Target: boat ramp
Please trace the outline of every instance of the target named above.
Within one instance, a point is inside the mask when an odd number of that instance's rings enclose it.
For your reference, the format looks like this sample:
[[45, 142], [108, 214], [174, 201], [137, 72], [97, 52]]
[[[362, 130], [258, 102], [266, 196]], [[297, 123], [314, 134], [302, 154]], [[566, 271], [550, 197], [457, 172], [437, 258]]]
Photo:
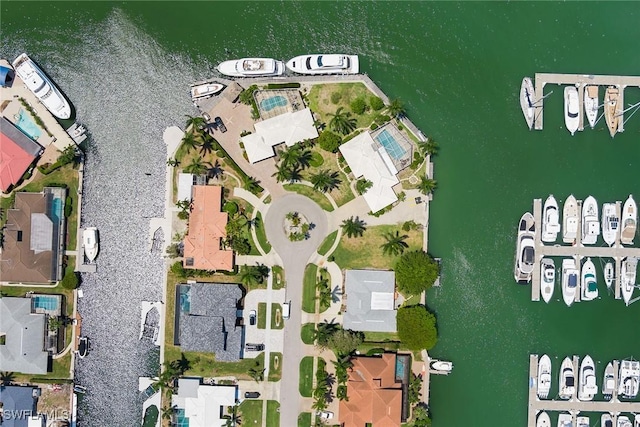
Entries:
[[[534, 240], [535, 248], [535, 255], [531, 286], [531, 301], [540, 301], [541, 289], [540, 263], [543, 257], [573, 257], [579, 268], [583, 257], [599, 258], [614, 258], [614, 278], [615, 299], [621, 299], [621, 279], [620, 275], [622, 260], [627, 257], [640, 257], [640, 248], [623, 246], [620, 241], [620, 233], [617, 234], [615, 243], [611, 246], [585, 246], [581, 244], [582, 230], [582, 216], [578, 215], [577, 235], [574, 245], [545, 245], [541, 240], [542, 210], [542, 199], [533, 199], [533, 213], [536, 229]], [[619, 219], [621, 216], [621, 201], [616, 201], [616, 212]], [[579, 302], [581, 298], [580, 292], [576, 292], [574, 302]], [[582, 212], [582, 200], [578, 200], [578, 212]], [[632, 299], [630, 303], [636, 300]]]
[[[579, 413], [584, 412], [611, 413], [613, 420], [613, 425], [617, 425], [617, 416], [621, 413], [640, 413], [640, 402], [635, 401], [621, 402], [618, 398], [619, 360], [613, 360], [615, 385], [611, 400], [607, 401], [581, 401], [577, 399], [577, 391], [578, 387], [575, 387], [573, 396], [568, 400], [542, 400], [537, 397], [538, 358], [538, 354], [530, 354], [528, 408], [527, 427], [536, 427], [536, 419], [538, 414], [542, 411], [567, 412], [571, 414], [573, 421], [573, 425], [577, 425], [576, 418]], [[572, 357], [574, 372], [579, 372], [579, 359], [577, 355]]]
[[[622, 105], [624, 111], [624, 90], [627, 86], [640, 87], [640, 76], [621, 76], [599, 75], [569, 74], [543, 73], [535, 73], [535, 97], [536, 101], [535, 105], [534, 124], [535, 130], [543, 130], [543, 114], [544, 92], [545, 85], [549, 84], [566, 85], [574, 85], [578, 88], [579, 108], [579, 131], [584, 130], [584, 89], [586, 85], [609, 86], [615, 86], [619, 88], [619, 105]], [[624, 132], [624, 120], [623, 113], [620, 113], [621, 119], [619, 121], [618, 132]]]

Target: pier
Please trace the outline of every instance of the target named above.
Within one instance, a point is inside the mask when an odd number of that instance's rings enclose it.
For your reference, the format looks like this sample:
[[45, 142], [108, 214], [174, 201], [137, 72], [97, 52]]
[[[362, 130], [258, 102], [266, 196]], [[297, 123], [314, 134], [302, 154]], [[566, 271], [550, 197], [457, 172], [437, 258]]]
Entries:
[[[546, 84], [569, 85], [574, 85], [578, 88], [579, 104], [579, 131], [584, 130], [584, 115], [583, 94], [585, 86], [589, 85], [604, 86], [617, 86], [620, 90], [618, 102], [621, 107], [619, 111], [624, 111], [625, 107], [624, 100], [624, 89], [628, 86], [640, 87], [640, 76], [620, 76], [598, 75], [570, 74], [540, 73], [535, 73], [535, 97], [536, 101], [534, 119], [534, 128], [537, 130], [543, 130], [543, 106], [544, 88]], [[624, 132], [624, 117], [621, 112], [618, 128], [618, 132]]]
[[[542, 215], [542, 199], [533, 199], [533, 213], [536, 229], [534, 240], [535, 254], [531, 285], [531, 301], [540, 301], [541, 291], [540, 263], [543, 257], [571, 257], [575, 259], [576, 265], [579, 271], [583, 257], [602, 258], [614, 258], [614, 283], [615, 299], [621, 299], [621, 279], [620, 275], [622, 260], [627, 257], [640, 257], [640, 248], [623, 246], [620, 241], [620, 232], [613, 246], [585, 246], [581, 244], [582, 232], [582, 200], [578, 200], [578, 228], [575, 243], [571, 245], [550, 244], [546, 245], [541, 241]], [[621, 201], [616, 201], [616, 211], [619, 219], [621, 216]], [[579, 302], [581, 297], [580, 292], [576, 292], [575, 302]]]
[[[613, 419], [613, 425], [617, 424], [617, 416], [621, 413], [636, 413], [640, 412], [640, 402], [634, 401], [624, 402], [620, 402], [617, 397], [619, 361], [613, 361], [615, 383], [614, 392], [610, 401], [581, 401], [577, 400], [577, 395], [579, 371], [579, 357], [573, 356], [574, 373], [576, 380], [576, 385], [574, 394], [570, 400], [542, 400], [537, 397], [538, 356], [537, 354], [530, 355], [529, 379], [528, 408], [527, 427], [535, 427], [538, 413], [543, 411], [566, 412], [571, 414], [573, 421], [573, 425], [576, 425], [576, 418], [580, 412], [592, 412], [603, 413], [607, 412], [611, 414]], [[552, 425], [555, 425], [554, 420], [552, 420]]]

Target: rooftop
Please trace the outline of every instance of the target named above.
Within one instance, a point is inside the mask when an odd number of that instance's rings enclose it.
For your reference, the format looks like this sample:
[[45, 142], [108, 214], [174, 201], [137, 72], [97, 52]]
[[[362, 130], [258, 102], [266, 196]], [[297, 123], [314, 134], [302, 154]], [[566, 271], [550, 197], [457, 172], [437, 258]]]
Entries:
[[396, 332], [395, 287], [395, 273], [391, 271], [363, 270], [347, 270], [345, 274], [345, 287], [347, 299], [347, 308], [344, 314], [344, 327], [350, 330], [376, 332]]
[[220, 426], [225, 425], [225, 420], [221, 417], [228, 414], [226, 408], [235, 405], [237, 397], [237, 386], [203, 385], [200, 378], [180, 378], [178, 381], [178, 393], [172, 396], [171, 403], [175, 408], [184, 410], [184, 417], [188, 419], [188, 423], [189, 427], [197, 427]]
[[0, 191], [5, 192], [14, 185], [17, 184], [29, 167], [43, 151], [42, 147], [24, 134], [12, 123], [4, 117], [0, 117]]

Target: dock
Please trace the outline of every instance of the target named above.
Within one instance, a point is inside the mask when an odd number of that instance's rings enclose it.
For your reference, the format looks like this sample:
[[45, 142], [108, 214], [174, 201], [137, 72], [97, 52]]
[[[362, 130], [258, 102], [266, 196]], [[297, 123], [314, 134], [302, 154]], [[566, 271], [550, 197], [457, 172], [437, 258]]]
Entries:
[[[576, 418], [579, 413], [584, 412], [611, 413], [614, 426], [617, 422], [617, 416], [621, 413], [636, 413], [640, 412], [640, 402], [636, 401], [621, 402], [617, 399], [618, 377], [618, 373], [619, 361], [614, 361], [615, 390], [610, 401], [580, 401], [576, 399], [577, 387], [572, 398], [568, 400], [540, 400], [537, 395], [538, 354], [530, 354], [529, 381], [528, 408], [527, 427], [535, 427], [538, 414], [543, 411], [566, 412], [571, 413], [573, 420], [573, 425], [576, 425]], [[578, 378], [578, 372], [579, 358], [573, 355], [573, 362], [576, 379]], [[552, 425], [555, 425], [554, 420], [552, 420]]]
[[[627, 86], [640, 87], [640, 76], [621, 76], [599, 75], [569, 74], [543, 73], [535, 73], [535, 97], [536, 101], [534, 119], [534, 130], [543, 130], [543, 118], [544, 88], [546, 84], [569, 85], [577, 86], [579, 98], [579, 131], [584, 130], [584, 115], [583, 94], [585, 86], [589, 85], [604, 86], [615, 86], [619, 88], [620, 92], [618, 103], [622, 106], [621, 111], [625, 110], [624, 97], [624, 90]], [[624, 117], [621, 113], [618, 128], [618, 132], [624, 132]]]
[[[640, 257], [640, 248], [623, 246], [620, 241], [619, 233], [613, 246], [585, 246], [581, 244], [582, 231], [581, 216], [582, 200], [578, 200], [578, 227], [576, 239], [574, 245], [545, 244], [541, 241], [542, 211], [542, 199], [533, 199], [533, 213], [536, 229], [534, 241], [535, 249], [535, 255], [531, 286], [531, 301], [540, 301], [541, 291], [540, 263], [543, 257], [571, 257], [575, 259], [576, 265], [580, 271], [581, 261], [583, 257], [600, 258], [614, 258], [615, 279], [614, 283], [615, 299], [621, 299], [621, 279], [620, 275], [622, 260], [627, 257]], [[621, 212], [621, 201], [616, 201], [616, 209], [619, 219]], [[576, 292], [575, 302], [580, 302], [580, 292]], [[557, 288], [554, 293], [558, 292]]]

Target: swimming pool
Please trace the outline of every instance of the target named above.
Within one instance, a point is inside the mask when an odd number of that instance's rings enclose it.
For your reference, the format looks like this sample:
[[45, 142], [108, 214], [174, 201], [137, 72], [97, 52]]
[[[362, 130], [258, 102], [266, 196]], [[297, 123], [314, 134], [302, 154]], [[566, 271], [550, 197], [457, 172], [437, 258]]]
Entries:
[[185, 415], [185, 409], [184, 409], [178, 408], [180, 409], [176, 409], [176, 427], [189, 427], [189, 420]]
[[55, 197], [52, 199], [51, 212], [52, 219], [54, 219], [54, 223], [57, 222], [59, 223], [62, 217], [63, 213], [63, 203], [62, 199]]
[[386, 150], [391, 157], [396, 160], [400, 160], [406, 152], [389, 132], [384, 128], [375, 138]]
[[54, 296], [47, 296], [39, 295], [32, 297], [32, 303], [34, 310], [40, 309], [47, 311], [57, 311], [59, 308], [59, 304], [58, 297]]
[[184, 313], [189, 313], [190, 311], [190, 286], [182, 285], [180, 287], [180, 301], [181, 311]]
[[41, 136], [41, 130], [32, 119], [28, 113], [24, 109], [20, 109], [17, 118], [16, 126], [35, 141]]
[[262, 100], [260, 103], [260, 107], [263, 111], [267, 112], [277, 107], [283, 107], [287, 105], [288, 101], [284, 96], [278, 95]]

